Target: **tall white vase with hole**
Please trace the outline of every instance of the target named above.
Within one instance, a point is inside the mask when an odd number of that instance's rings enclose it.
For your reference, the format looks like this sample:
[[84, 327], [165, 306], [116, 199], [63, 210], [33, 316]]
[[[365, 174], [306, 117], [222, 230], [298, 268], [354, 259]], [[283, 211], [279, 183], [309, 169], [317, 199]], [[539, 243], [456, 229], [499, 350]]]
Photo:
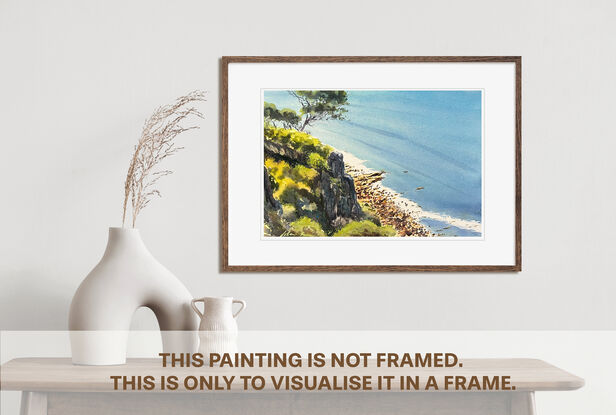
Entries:
[[77, 289], [70, 306], [69, 325], [73, 364], [87, 365], [108, 365], [125, 364], [128, 338], [132, 316], [139, 307], [148, 307], [153, 311], [158, 321], [162, 336], [163, 348], [165, 352], [196, 352], [197, 340], [196, 332], [198, 321], [190, 306], [192, 297], [184, 285], [168, 270], [153, 257], [144, 244], [137, 229], [119, 228], [110, 228], [107, 246], [102, 258]]
[[[202, 297], [204, 298], [194, 299], [191, 302], [192, 307], [201, 320], [199, 327], [199, 340], [200, 338], [199, 351], [206, 357], [213, 353], [221, 354], [226, 353], [233, 354], [238, 352], [238, 328], [236, 319], [239, 314], [247, 306], [244, 300], [235, 300], [231, 297]], [[240, 308], [234, 313], [232, 309], [234, 304], [239, 304]], [[196, 304], [199, 302], [203, 302], [203, 313]]]

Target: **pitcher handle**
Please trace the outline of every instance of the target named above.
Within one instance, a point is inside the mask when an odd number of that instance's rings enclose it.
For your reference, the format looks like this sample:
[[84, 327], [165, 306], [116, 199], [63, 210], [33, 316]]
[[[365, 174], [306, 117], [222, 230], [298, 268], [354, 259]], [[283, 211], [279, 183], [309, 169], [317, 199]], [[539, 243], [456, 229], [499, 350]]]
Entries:
[[197, 302], [203, 302], [205, 301], [201, 298], [202, 299], [192, 299], [191, 302], [191, 306], [193, 310], [197, 313], [200, 319], [203, 319], [204, 315], [204, 313], [202, 313], [196, 305]]
[[232, 303], [235, 304], [240, 304], [241, 306], [239, 310], [233, 314], [233, 317], [236, 318], [239, 313], [246, 307], [246, 302], [242, 300], [233, 300]]

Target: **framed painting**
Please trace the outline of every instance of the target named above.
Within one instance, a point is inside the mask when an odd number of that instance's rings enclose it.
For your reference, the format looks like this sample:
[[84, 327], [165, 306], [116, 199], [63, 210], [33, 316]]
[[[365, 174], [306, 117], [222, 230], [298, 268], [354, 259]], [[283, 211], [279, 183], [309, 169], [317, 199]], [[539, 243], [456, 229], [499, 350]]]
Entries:
[[253, 271], [340, 271], [521, 271], [521, 57], [222, 57], [222, 271]]

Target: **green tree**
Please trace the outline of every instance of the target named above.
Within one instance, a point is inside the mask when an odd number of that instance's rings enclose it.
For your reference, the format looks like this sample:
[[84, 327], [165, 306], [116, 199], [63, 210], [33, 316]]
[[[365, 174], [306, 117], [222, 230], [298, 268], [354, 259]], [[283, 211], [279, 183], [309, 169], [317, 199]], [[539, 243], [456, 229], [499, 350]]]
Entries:
[[277, 126], [278, 123], [287, 129], [299, 129], [300, 124], [301, 120], [300, 116], [292, 109], [286, 108], [279, 110], [274, 103], [264, 102], [264, 113], [265, 121]]
[[303, 90], [289, 91], [291, 95], [298, 99], [301, 107], [300, 113], [301, 119], [298, 125], [298, 130], [303, 131], [316, 121], [332, 119], [343, 120], [344, 116], [347, 111], [344, 106], [348, 104], [348, 100], [346, 91], [340, 90], [331, 90], [327, 91], [315, 90], [311, 91]]

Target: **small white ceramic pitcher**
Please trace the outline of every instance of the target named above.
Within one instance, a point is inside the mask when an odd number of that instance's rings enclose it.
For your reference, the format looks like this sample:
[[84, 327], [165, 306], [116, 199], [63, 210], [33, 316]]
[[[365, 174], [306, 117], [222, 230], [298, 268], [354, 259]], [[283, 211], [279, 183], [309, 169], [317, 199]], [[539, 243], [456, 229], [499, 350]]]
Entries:
[[[200, 343], [199, 352], [207, 356], [211, 353], [228, 353], [232, 354], [237, 352], [237, 347], [238, 327], [235, 319], [238, 315], [246, 306], [245, 300], [235, 300], [231, 297], [204, 297], [191, 300], [191, 306], [200, 318], [199, 333]], [[204, 312], [200, 311], [196, 304], [198, 302], [204, 302]], [[240, 304], [241, 307], [233, 314], [233, 304]]]

